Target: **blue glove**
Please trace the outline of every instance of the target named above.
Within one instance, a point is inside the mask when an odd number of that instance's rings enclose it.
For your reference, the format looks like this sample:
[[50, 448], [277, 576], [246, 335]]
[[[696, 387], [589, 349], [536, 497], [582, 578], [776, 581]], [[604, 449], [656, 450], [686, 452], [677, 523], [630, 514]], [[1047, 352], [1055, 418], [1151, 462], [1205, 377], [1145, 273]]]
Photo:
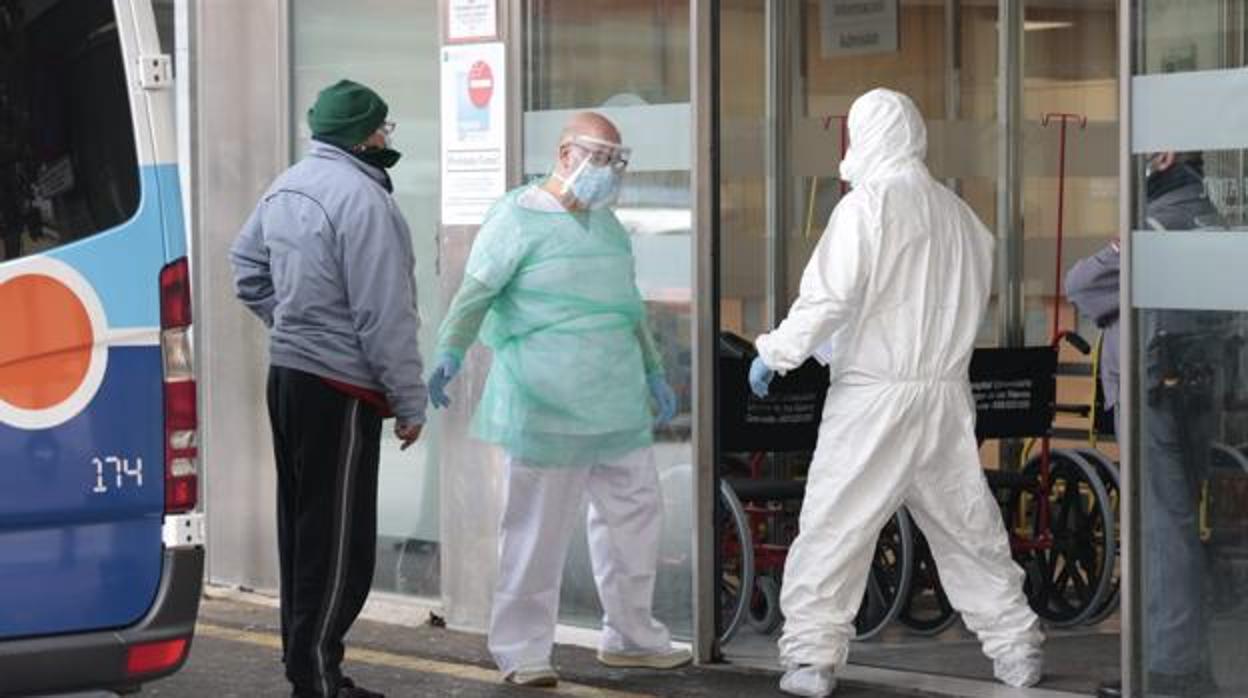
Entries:
[[758, 398], [766, 398], [769, 392], [769, 385], [775, 375], [774, 371], [765, 364], [760, 357], [756, 357], [750, 366], [748, 379], [751, 390]]
[[677, 397], [674, 391], [666, 381], [662, 373], [656, 373], [647, 377], [647, 381], [652, 397], [656, 404], [657, 410], [655, 424], [660, 425], [670, 422], [677, 412]]
[[461, 367], [461, 360], [454, 355], [444, 353], [439, 356], [438, 362], [428, 381], [428, 385], [430, 400], [436, 408], [446, 408], [452, 403], [444, 390], [459, 371]]

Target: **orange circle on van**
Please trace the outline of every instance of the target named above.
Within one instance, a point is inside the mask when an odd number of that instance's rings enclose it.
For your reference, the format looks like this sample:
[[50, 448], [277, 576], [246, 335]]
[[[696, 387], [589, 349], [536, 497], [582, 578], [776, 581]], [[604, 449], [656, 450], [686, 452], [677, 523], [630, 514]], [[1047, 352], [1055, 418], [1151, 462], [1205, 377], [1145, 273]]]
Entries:
[[95, 338], [87, 308], [72, 289], [56, 278], [42, 274], [23, 274], [0, 282], [0, 399], [19, 409], [36, 410], [54, 407], [69, 399], [82, 384], [90, 367]]

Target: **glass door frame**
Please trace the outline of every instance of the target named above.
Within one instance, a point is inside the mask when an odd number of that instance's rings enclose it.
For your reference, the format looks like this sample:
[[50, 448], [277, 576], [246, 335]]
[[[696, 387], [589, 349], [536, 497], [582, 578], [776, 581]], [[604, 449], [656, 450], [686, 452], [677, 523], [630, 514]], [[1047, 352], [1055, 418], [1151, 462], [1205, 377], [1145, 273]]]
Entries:
[[[1140, 345], [1140, 312], [1149, 310], [1161, 294], [1157, 281], [1143, 273], [1137, 286], [1134, 272], [1137, 256], [1144, 262], [1150, 254], [1147, 240], [1137, 240], [1145, 197], [1137, 156], [1169, 148], [1198, 150], [1245, 149], [1242, 139], [1232, 145], [1207, 146], [1200, 142], [1211, 132], [1199, 124], [1186, 126], [1185, 134], [1195, 134], [1196, 145], [1176, 147], [1169, 140], [1177, 126], [1155, 116], [1147, 107], [1155, 101], [1148, 92], [1158, 88], [1139, 83], [1139, 119], [1134, 111], [1138, 79], [1158, 77], [1148, 73], [1143, 42], [1149, 38], [1145, 30], [1147, 0], [1118, 0], [1119, 66], [1119, 227], [1121, 250], [1120, 292], [1121, 384], [1120, 416], [1123, 434], [1118, 440], [1122, 464], [1121, 552], [1122, 556], [1121, 655], [1124, 696], [1144, 695], [1147, 674], [1146, 603], [1144, 508], [1142, 467], [1153, 467], [1140, 443], [1146, 435], [1141, 427], [1147, 416], [1143, 407], [1148, 387], [1140, 376], [1146, 366]], [[1202, 73], [1244, 71], [1243, 64], [1177, 71], [1171, 79]], [[1193, 307], [1177, 302], [1172, 308], [1183, 310], [1226, 309], [1201, 305]], [[1205, 86], [1200, 89], [1211, 95], [1224, 88]], [[1138, 146], [1134, 137], [1138, 128], [1142, 144]], [[1159, 143], [1158, 129], [1168, 131]], [[1243, 229], [1235, 229], [1232, 234], [1244, 236]]]
[[693, 194], [692, 382], [693, 510], [693, 649], [697, 663], [710, 663], [721, 659], [717, 638], [717, 553], [715, 520], [719, 454], [717, 428], [719, 409], [717, 377], [717, 335], [720, 322], [719, 312], [720, 164], [720, 108], [719, 104], [720, 62], [720, 9], [718, 0], [690, 0], [691, 130], [691, 187]]
[[[720, 81], [721, 9], [719, 0], [690, 0], [691, 121], [693, 213], [693, 384], [692, 388], [694, 481], [693, 486], [693, 642], [695, 657], [700, 664], [721, 661], [722, 653], [717, 641], [717, 553], [715, 526], [719, 480], [717, 342], [720, 325], [720, 186], [721, 148]], [[1024, 6], [1016, 0], [998, 0], [999, 31], [997, 69], [999, 83], [997, 124], [1001, 139], [998, 155], [997, 228], [1000, 232], [996, 261], [1000, 296], [997, 332], [1001, 347], [1023, 344], [1024, 300], [1021, 144], [1023, 72], [1022, 62]], [[776, 55], [786, 44], [777, 38], [792, 10], [779, 14], [770, 6], [766, 14], [768, 82], [773, 84], [785, 66], [793, 67], [793, 62]], [[774, 224], [779, 214], [775, 201], [780, 195], [771, 169], [784, 163], [775, 150], [788, 143], [786, 134], [767, 134], [768, 222]], [[768, 265], [782, 264], [783, 244], [768, 240]], [[768, 286], [773, 292], [784, 285], [783, 269], [768, 269]], [[791, 119], [781, 125], [769, 104], [765, 127], [770, 131], [779, 125], [786, 131], [791, 128]], [[788, 93], [768, 85], [768, 102], [787, 99]], [[781, 312], [783, 299], [772, 298], [768, 304], [772, 314]]]
[[[1121, 463], [1120, 541], [1121, 569], [1121, 667], [1124, 697], [1135, 695], [1143, 680], [1140, 671], [1142, 641], [1139, 633], [1140, 589], [1138, 533], [1140, 509], [1134, 468], [1137, 419], [1135, 408], [1138, 391], [1134, 351], [1129, 349], [1120, 353], [1121, 394], [1126, 398], [1119, 401], [1121, 433], [1117, 439]], [[1120, 298], [1120, 347], [1132, 347], [1131, 339], [1135, 336], [1132, 287], [1132, 226], [1135, 201], [1132, 171], [1131, 138], [1132, 130], [1131, 91], [1135, 52], [1136, 4], [1133, 0], [1118, 0], [1119, 44], [1119, 226], [1121, 245]]]

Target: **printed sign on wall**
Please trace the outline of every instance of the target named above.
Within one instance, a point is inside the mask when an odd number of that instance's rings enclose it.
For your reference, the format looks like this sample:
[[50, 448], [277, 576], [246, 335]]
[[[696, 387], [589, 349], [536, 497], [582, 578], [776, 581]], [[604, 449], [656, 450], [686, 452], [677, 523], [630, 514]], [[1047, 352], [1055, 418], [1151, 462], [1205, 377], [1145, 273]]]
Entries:
[[493, 40], [498, 38], [497, 17], [497, 0], [449, 0], [446, 6], [447, 33], [446, 40], [451, 43], [469, 41]]
[[442, 193], [441, 200], [442, 225], [479, 225], [491, 205], [506, 192], [506, 123], [505, 52], [503, 43], [449, 45], [442, 49], [441, 88]]

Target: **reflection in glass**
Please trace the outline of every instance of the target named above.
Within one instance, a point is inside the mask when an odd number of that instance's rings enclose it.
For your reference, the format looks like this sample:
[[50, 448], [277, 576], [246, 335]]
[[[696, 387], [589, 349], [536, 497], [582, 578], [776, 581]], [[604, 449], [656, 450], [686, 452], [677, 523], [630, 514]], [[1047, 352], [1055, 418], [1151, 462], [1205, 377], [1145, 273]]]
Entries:
[[[1192, 309], [1143, 309], [1137, 314], [1138, 346], [1139, 495], [1141, 516], [1142, 594], [1145, 688], [1150, 695], [1243, 695], [1248, 686], [1238, 634], [1248, 619], [1241, 601], [1248, 579], [1244, 548], [1248, 531], [1248, 461], [1243, 450], [1243, 375], [1240, 371], [1246, 315], [1239, 313]], [[1194, 230], [1227, 230], [1226, 220], [1207, 194], [1206, 154], [1165, 152], [1144, 157], [1142, 228], [1180, 234]], [[1165, 279], [1135, 279], [1136, 284], [1165, 284]]]
[[[1136, 315], [1138, 470], [1140, 519], [1142, 679], [1146, 695], [1248, 695], [1248, 663], [1242, 636], [1248, 624], [1248, 463], [1244, 444], [1248, 439], [1243, 341], [1248, 324], [1247, 314], [1194, 308], [1141, 308]], [[1193, 230], [1241, 230], [1247, 218], [1244, 202], [1245, 153], [1241, 150], [1147, 153], [1138, 157], [1136, 229], [1181, 234]], [[1238, 0], [1145, 0], [1136, 9], [1135, 75], [1176, 74], [1243, 67], [1248, 26], [1248, 3]], [[1135, 287], [1163, 290], [1176, 279], [1135, 277]], [[1180, 255], [1173, 260], [1176, 269], [1194, 263]], [[1242, 288], [1227, 288], [1228, 299], [1243, 293]]]

